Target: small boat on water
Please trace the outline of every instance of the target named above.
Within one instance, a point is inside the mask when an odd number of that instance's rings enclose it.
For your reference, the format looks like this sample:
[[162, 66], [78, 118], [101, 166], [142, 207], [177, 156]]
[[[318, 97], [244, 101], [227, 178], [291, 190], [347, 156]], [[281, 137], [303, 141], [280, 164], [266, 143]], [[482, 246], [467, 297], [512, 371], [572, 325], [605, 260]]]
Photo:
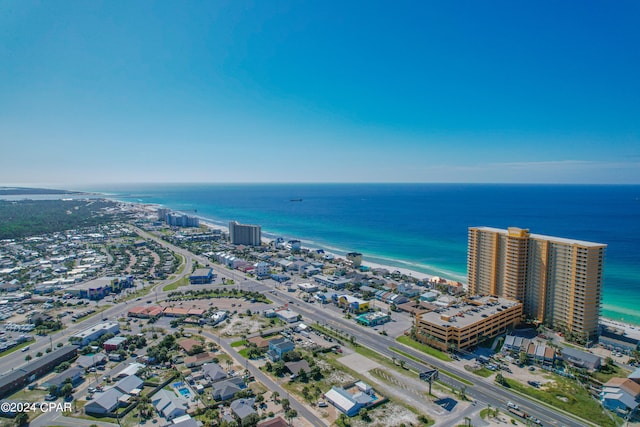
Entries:
[[303, 199], [299, 198], [297, 199], [290, 199], [290, 202], [302, 202]]

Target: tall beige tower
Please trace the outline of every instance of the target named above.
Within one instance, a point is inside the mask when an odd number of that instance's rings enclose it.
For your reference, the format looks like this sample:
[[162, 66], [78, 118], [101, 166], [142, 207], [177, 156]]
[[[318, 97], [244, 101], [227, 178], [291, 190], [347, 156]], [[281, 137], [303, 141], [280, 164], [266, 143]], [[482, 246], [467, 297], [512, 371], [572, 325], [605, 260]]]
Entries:
[[468, 242], [468, 275], [470, 294], [491, 295], [518, 300], [524, 304], [524, 316], [542, 322], [550, 326], [564, 328], [578, 339], [591, 339], [597, 335], [602, 293], [602, 272], [606, 245], [597, 243], [533, 234], [529, 230], [511, 227], [506, 230], [487, 227], [470, 227]]

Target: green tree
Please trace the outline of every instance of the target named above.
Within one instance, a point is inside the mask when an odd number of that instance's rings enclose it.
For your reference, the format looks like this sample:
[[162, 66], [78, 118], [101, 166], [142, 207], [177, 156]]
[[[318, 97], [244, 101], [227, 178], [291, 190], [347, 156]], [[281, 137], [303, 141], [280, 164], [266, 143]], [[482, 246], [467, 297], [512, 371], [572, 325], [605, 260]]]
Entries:
[[308, 375], [304, 369], [301, 369], [298, 374], [298, 380], [303, 383], [307, 383], [308, 381]]
[[290, 424], [292, 419], [297, 417], [297, 411], [294, 409], [288, 409], [285, 413], [285, 417], [288, 419]]
[[49, 394], [53, 396], [57, 396], [58, 394], [58, 387], [55, 385], [50, 385], [48, 389]]
[[66, 397], [70, 396], [73, 392], [73, 385], [69, 383], [67, 383], [63, 385], [60, 391], [60, 394], [65, 397]]
[[244, 427], [252, 427], [256, 426], [260, 419], [259, 415], [257, 413], [253, 413], [244, 418], [241, 422], [241, 426]]
[[27, 413], [25, 412], [21, 412], [16, 415], [16, 416], [14, 420], [15, 425], [18, 427], [24, 426], [28, 424], [29, 418]]

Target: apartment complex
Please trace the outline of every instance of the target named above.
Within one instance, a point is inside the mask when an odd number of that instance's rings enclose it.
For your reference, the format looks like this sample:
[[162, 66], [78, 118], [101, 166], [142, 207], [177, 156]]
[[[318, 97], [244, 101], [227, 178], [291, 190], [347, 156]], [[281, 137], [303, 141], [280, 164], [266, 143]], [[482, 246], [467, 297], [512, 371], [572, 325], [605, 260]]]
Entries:
[[236, 221], [229, 222], [229, 230], [230, 242], [233, 244], [239, 244], [253, 246], [261, 246], [261, 227], [257, 225], [240, 224]]
[[602, 244], [542, 235], [532, 234], [526, 229], [511, 227], [506, 230], [487, 227], [470, 227], [468, 242], [468, 274], [469, 290], [472, 295], [491, 295], [517, 300], [523, 303], [525, 316], [553, 327], [564, 328], [577, 338], [589, 340], [597, 336], [602, 292], [602, 272], [606, 245]]
[[171, 226], [182, 227], [199, 227], [199, 219], [198, 217], [181, 214], [170, 213], [166, 215], [166, 219], [167, 225]]
[[417, 340], [443, 351], [456, 350], [462, 350], [476, 345], [487, 338], [491, 338], [503, 333], [516, 326], [521, 321], [523, 305], [519, 302], [502, 298], [488, 297], [476, 297], [468, 300], [464, 303], [433, 311], [422, 311], [415, 314], [415, 334]]

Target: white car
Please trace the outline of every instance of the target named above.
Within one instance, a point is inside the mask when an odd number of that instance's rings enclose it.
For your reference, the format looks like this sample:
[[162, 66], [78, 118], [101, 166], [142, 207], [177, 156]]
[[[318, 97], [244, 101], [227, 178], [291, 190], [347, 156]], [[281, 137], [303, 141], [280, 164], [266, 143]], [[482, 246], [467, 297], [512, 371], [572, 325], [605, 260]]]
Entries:
[[517, 409], [519, 408], [518, 405], [510, 401], [509, 402], [508, 400], [507, 405], [510, 408]]

